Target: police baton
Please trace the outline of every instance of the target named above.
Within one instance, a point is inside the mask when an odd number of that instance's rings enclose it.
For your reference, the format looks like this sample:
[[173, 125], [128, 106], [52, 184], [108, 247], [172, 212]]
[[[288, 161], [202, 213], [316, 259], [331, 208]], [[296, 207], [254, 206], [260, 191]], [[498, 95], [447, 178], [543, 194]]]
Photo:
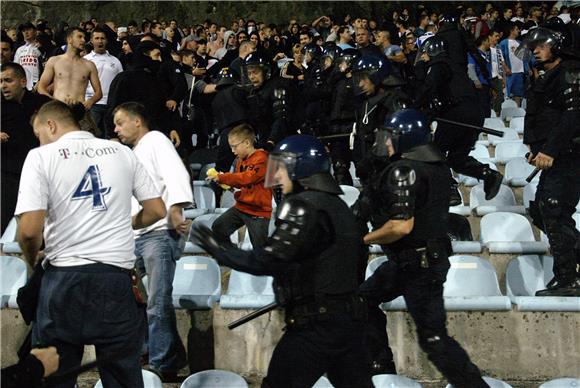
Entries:
[[276, 309], [280, 305], [276, 302], [273, 302], [243, 317], [233, 322], [228, 325], [228, 329], [231, 330], [235, 329], [237, 327], [242, 325], [267, 313]]
[[351, 133], [347, 133], [349, 134], [337, 134], [333, 135], [317, 136], [317, 139], [321, 140], [338, 138], [349, 137], [351, 136]]
[[[535, 177], [541, 170], [540, 168], [536, 167], [530, 174], [526, 179], [527, 184], [528, 183], [532, 183], [531, 182]], [[529, 152], [525, 154], [525, 158], [528, 160], [531, 154], [530, 152]]]
[[437, 117], [433, 120], [440, 122], [442, 122], [456, 125], [469, 128], [474, 129], [479, 132], [481, 132], [492, 135], [500, 137], [504, 137], [504, 132], [481, 126], [478, 126], [464, 123], [451, 120], [445, 119], [438, 117]]

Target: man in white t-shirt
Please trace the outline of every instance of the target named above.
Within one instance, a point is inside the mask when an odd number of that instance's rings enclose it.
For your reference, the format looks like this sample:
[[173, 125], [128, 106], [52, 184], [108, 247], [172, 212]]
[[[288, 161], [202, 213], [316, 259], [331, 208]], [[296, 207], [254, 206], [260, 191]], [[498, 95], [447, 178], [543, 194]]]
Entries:
[[[102, 98], [91, 107], [90, 111], [97, 126], [101, 129], [104, 139], [110, 138], [106, 132], [105, 118], [108, 108], [108, 93], [112, 82], [116, 75], [122, 72], [123, 68], [121, 62], [114, 56], [108, 53], [107, 48], [108, 41], [105, 32], [101, 29], [97, 27], [91, 34], [91, 42], [93, 46], [93, 50], [83, 58], [94, 63], [97, 69], [99, 81], [100, 81], [102, 93]], [[90, 82], [86, 89], [85, 100], [90, 100], [94, 94], [94, 90]]]
[[40, 61], [41, 53], [37, 46], [36, 35], [37, 33], [36, 28], [32, 23], [28, 22], [20, 26], [20, 31], [22, 32], [25, 42], [25, 44], [19, 47], [16, 51], [14, 57], [14, 62], [20, 64], [24, 69], [26, 73], [27, 83], [27, 89], [32, 90], [35, 84], [39, 81], [41, 70], [41, 63]]
[[[65, 104], [57, 100], [45, 103], [33, 120], [33, 127], [42, 147], [30, 150], [23, 167], [15, 215], [19, 216], [17, 237], [26, 260], [32, 265], [36, 263], [44, 234], [45, 247], [43, 265], [45, 269], [39, 293], [33, 332], [33, 347], [56, 346], [60, 355], [59, 372], [65, 372], [80, 365], [85, 344], [94, 344], [103, 385], [110, 387], [144, 387], [139, 363], [143, 337], [145, 317], [132, 291], [131, 274], [135, 259], [132, 227], [138, 229], [146, 227], [165, 217], [166, 211], [158, 190], [145, 169], [129, 149], [118, 143], [94, 138], [92, 134], [80, 130], [77, 118], [84, 112], [74, 112]], [[139, 213], [131, 217], [131, 196], [136, 197], [143, 207]], [[73, 376], [60, 386], [72, 387], [77, 377]]]
[[[172, 302], [172, 287], [177, 261], [180, 257], [185, 243], [184, 237], [189, 233], [190, 221], [184, 219], [183, 208], [190, 206], [193, 202], [193, 195], [188, 173], [170, 140], [159, 131], [150, 131], [148, 115], [144, 106], [135, 102], [126, 102], [115, 108], [114, 113], [115, 132], [121, 142], [133, 146], [133, 150], [138, 159], [145, 167], [160, 190], [167, 209], [167, 217], [148, 227], [136, 231], [136, 242], [135, 251], [137, 258], [137, 269], [148, 274], [148, 303], [147, 312], [149, 328], [148, 350], [149, 354], [149, 368], [160, 376], [165, 381], [172, 381], [177, 377], [177, 373], [186, 363], [185, 350], [177, 331], [175, 312]], [[138, 206], [134, 206], [134, 212], [138, 211]]]

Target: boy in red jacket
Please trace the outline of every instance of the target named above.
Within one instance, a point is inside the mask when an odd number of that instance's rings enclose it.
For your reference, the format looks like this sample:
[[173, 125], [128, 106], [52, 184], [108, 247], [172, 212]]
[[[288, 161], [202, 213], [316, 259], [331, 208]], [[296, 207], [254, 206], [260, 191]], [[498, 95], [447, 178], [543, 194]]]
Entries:
[[272, 190], [264, 187], [264, 182], [268, 159], [268, 153], [261, 149], [255, 149], [254, 145], [255, 139], [255, 134], [252, 128], [246, 124], [242, 124], [233, 128], [228, 135], [228, 142], [237, 159], [235, 173], [220, 173], [207, 179], [239, 189], [235, 194], [236, 204], [215, 220], [212, 227], [213, 231], [225, 239], [242, 226], [246, 225], [253, 247], [257, 248], [262, 246], [268, 238], [268, 228], [272, 210]]

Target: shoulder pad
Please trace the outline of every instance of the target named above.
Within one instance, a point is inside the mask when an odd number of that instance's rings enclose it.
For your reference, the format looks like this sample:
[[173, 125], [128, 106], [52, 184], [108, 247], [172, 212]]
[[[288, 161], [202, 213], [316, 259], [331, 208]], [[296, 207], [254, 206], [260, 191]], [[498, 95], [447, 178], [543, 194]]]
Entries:
[[400, 187], [410, 187], [414, 185], [416, 181], [416, 174], [415, 170], [411, 167], [407, 165], [403, 164], [398, 165], [393, 167], [389, 173], [389, 184], [393, 186]]
[[303, 200], [294, 196], [292, 196], [284, 201], [279, 209], [277, 218], [281, 221], [288, 223], [294, 223], [300, 225], [304, 225], [305, 218], [309, 212], [309, 205]]
[[277, 215], [276, 228], [274, 232], [263, 247], [264, 251], [284, 261], [294, 261], [302, 250], [307, 238], [309, 223], [312, 219], [309, 204], [296, 196], [292, 196], [284, 201], [281, 205]]
[[570, 68], [566, 69], [565, 75], [565, 79], [568, 84], [576, 85], [580, 85], [580, 67], [575, 67], [577, 68]]
[[277, 99], [284, 99], [287, 93], [286, 89], [280, 88], [275, 88], [274, 91], [274, 97]]

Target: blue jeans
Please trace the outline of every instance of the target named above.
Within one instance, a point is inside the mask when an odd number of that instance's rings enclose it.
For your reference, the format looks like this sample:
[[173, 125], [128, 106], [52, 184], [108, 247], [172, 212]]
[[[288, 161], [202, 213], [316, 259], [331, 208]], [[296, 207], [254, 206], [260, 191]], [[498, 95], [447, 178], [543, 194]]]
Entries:
[[[32, 346], [55, 346], [60, 356], [58, 374], [68, 371], [81, 365], [85, 344], [91, 344], [95, 346], [100, 375], [104, 386], [116, 388], [127, 387], [143, 388], [143, 382], [140, 361], [142, 343], [145, 330], [145, 310], [137, 305], [132, 289], [130, 275], [125, 271], [115, 267], [99, 263], [81, 266], [59, 267], [49, 266], [43, 276], [40, 290], [35, 322], [32, 332]], [[60, 388], [71, 388], [75, 387], [76, 375], [53, 386]]]
[[186, 363], [185, 349], [177, 332], [175, 311], [172, 301], [172, 285], [174, 278], [176, 266], [176, 262], [181, 256], [185, 243], [184, 239], [173, 230], [162, 230], [146, 233], [135, 240], [135, 253], [137, 257], [136, 266], [141, 273], [146, 273], [148, 277], [148, 301], [147, 305], [148, 335], [149, 365], [153, 368], [160, 371], [171, 372], [181, 369]]

